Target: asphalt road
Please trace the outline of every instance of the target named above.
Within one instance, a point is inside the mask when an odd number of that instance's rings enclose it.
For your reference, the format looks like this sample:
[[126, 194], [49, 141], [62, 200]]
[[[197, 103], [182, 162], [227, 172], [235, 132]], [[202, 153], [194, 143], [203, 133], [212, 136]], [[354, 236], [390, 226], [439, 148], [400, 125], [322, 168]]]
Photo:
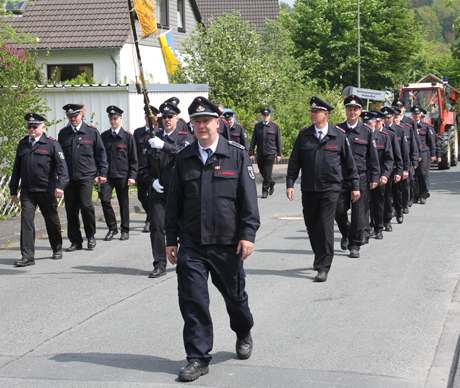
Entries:
[[[313, 283], [312, 254], [302, 218], [298, 190], [296, 200], [289, 204], [285, 198], [283, 185], [277, 185], [275, 195], [260, 202], [262, 226], [258, 234], [257, 251], [246, 263], [249, 299], [255, 320], [253, 334], [255, 345], [253, 356], [247, 361], [236, 360], [234, 353], [235, 336], [230, 329], [222, 298], [211, 285], [211, 309], [214, 321], [214, 357], [209, 374], [189, 385], [207, 387], [446, 387], [460, 329], [460, 241], [458, 237], [460, 222], [460, 169], [432, 173], [432, 197], [425, 206], [414, 205], [409, 216], [381, 241], [373, 241], [361, 250], [361, 259], [350, 259], [339, 248], [340, 235], [336, 233], [337, 254], [327, 283]], [[176, 373], [183, 364], [182, 322], [177, 303], [177, 286], [174, 268], [169, 268], [168, 276], [155, 280], [147, 279], [152, 266], [148, 235], [141, 233], [142, 215], [133, 215], [133, 230], [129, 241], [102, 242], [106, 227], [99, 222], [97, 249], [93, 252], [83, 251], [65, 255], [61, 262], [52, 262], [46, 238], [38, 240], [37, 266], [15, 270], [13, 263], [20, 253], [14, 246], [0, 251], [0, 387], [177, 387]]]

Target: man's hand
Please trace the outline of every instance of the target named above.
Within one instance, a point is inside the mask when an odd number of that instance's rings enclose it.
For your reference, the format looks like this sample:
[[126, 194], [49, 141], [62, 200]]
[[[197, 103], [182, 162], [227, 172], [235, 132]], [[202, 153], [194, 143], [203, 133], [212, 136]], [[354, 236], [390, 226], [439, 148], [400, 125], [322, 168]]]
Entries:
[[431, 159], [432, 162], [436, 162], [437, 160], [436, 156], [432, 156]]
[[149, 139], [148, 142], [151, 148], [156, 149], [161, 149], [164, 147], [164, 143], [166, 143], [158, 137], [156, 136], [154, 137]]
[[403, 171], [402, 181], [403, 180], [404, 180], [408, 179], [409, 175], [409, 171]]
[[442, 159], [443, 158], [437, 158], [437, 162], [440, 163], [441, 163]]
[[171, 264], [174, 265], [177, 263], [177, 253], [178, 249], [177, 246], [167, 246], [166, 249], [166, 256]]
[[360, 192], [359, 190], [355, 191], [351, 191], [351, 200], [353, 203], [357, 202], [360, 198], [361, 197]]
[[388, 181], [388, 178], [385, 176], [381, 176], [380, 178], [379, 185], [382, 186], [386, 185]]
[[245, 240], [240, 240], [238, 244], [236, 252], [238, 256], [239, 254], [241, 259], [243, 261], [252, 254], [254, 250], [255, 244], [249, 241]]
[[255, 161], [255, 157], [256, 156], [252, 155], [250, 157], [251, 162], [254, 163]]
[[282, 157], [281, 156], [277, 156], [276, 159], [277, 162], [279, 163], [281, 161]]
[[19, 203], [19, 199], [17, 195], [11, 195], [11, 197], [10, 198], [12, 203], [16, 205], [20, 204]]
[[63, 197], [64, 195], [64, 191], [61, 189], [56, 188], [55, 191], [54, 196], [55, 194], [55, 198], [59, 198], [58, 199]]
[[107, 178], [105, 177], [99, 176], [95, 178], [96, 183], [99, 184], [105, 184], [107, 182]]
[[289, 201], [292, 201], [294, 198], [294, 188], [287, 188], [286, 194]]
[[152, 185], [152, 187], [156, 192], [161, 194], [164, 193], [164, 187], [160, 184], [159, 179], [155, 179]]
[[136, 184], [136, 183], [135, 179], [129, 178], [128, 181], [128, 186], [132, 186]]
[[395, 183], [399, 183], [401, 180], [401, 175], [395, 175], [394, 178]]
[[370, 182], [370, 190], [375, 190], [373, 189], [377, 188], [378, 184], [378, 182]]

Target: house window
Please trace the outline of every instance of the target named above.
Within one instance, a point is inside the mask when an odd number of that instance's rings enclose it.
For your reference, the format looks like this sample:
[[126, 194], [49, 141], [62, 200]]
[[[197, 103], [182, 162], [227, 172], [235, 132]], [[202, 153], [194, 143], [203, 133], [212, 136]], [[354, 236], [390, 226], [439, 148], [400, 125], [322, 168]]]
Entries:
[[177, 0], [177, 19], [178, 31], [181, 32], [185, 32], [185, 1], [183, 0]]
[[156, 0], [156, 4], [157, 6], [156, 10], [157, 22], [159, 28], [168, 29], [169, 27], [168, 3], [168, 0]]
[[80, 76], [84, 77], [88, 82], [93, 79], [93, 64], [54, 64], [50, 65], [47, 65], [47, 77], [49, 81], [54, 82], [60, 82], [72, 80]]

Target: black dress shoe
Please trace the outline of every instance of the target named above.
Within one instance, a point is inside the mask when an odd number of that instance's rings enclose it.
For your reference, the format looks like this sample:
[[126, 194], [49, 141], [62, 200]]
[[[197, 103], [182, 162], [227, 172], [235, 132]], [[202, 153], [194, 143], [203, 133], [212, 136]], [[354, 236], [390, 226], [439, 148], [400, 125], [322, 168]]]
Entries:
[[403, 214], [409, 214], [409, 209], [410, 208], [407, 207], [403, 208]]
[[350, 252], [348, 256], [350, 258], [360, 258], [360, 255], [359, 248], [355, 247], [351, 247], [350, 250]]
[[252, 335], [249, 332], [247, 335], [239, 337], [240, 336], [237, 337], [236, 346], [236, 352], [238, 359], [244, 360], [249, 359], [252, 353], [253, 345]]
[[424, 205], [425, 203], [426, 205], [426, 199], [424, 198], [420, 198], [419, 202], [420, 200], [420, 204]]
[[319, 271], [315, 278], [314, 277], [314, 282], [326, 282], [328, 275], [326, 271]]
[[180, 369], [178, 376], [179, 381], [186, 382], [190, 382], [195, 380], [209, 372], [208, 364], [204, 363], [199, 360], [193, 359], [188, 361], [187, 365]]
[[158, 268], [154, 268], [154, 270], [147, 276], [150, 278], [157, 278], [166, 275], [166, 269], [163, 267], [156, 267]]
[[122, 241], [129, 240], [129, 233], [127, 232], [121, 232], [120, 240]]
[[28, 259], [22, 258], [18, 260], [14, 263], [15, 268], [16, 267], [24, 267], [28, 266], [35, 265], [35, 260], [33, 259]]
[[375, 239], [380, 240], [384, 239], [383, 238], [383, 234], [382, 231], [378, 231], [377, 233], [376, 231]]
[[104, 241], [109, 241], [113, 240], [114, 236], [119, 233], [118, 232], [117, 230], [109, 230], [104, 239]]
[[384, 225], [384, 230], [387, 232], [392, 232], [392, 225], [389, 223], [388, 223]]
[[58, 251], [53, 252], [52, 257], [53, 260], [60, 260], [64, 257], [63, 256], [62, 250]]
[[94, 237], [88, 239], [88, 243], [87, 246], [88, 250], [93, 250], [96, 246], [96, 241]]
[[404, 219], [403, 215], [400, 215], [396, 217], [397, 222], [398, 224], [402, 224]]
[[263, 191], [262, 194], [262, 198], [264, 199], [268, 197], [268, 191]]
[[79, 250], [82, 250], [82, 245], [81, 243], [79, 244], [72, 243], [70, 247], [66, 249], [67, 252], [71, 252]]
[[150, 231], [150, 222], [148, 221], [146, 221], [143, 228], [142, 232], [145, 233], [149, 233]]
[[271, 195], [275, 194], [274, 193], [274, 184], [272, 187], [271, 185], [268, 191], [268, 194]]
[[340, 246], [342, 250], [347, 250], [348, 246], [348, 238], [346, 237], [342, 237], [341, 239]]

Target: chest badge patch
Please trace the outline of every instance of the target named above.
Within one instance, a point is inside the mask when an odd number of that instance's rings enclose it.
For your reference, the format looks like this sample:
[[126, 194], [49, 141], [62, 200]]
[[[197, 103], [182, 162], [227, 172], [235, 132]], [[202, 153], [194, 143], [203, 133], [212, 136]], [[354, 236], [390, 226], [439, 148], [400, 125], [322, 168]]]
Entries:
[[248, 169], [248, 173], [249, 177], [253, 180], [255, 180], [255, 175], [254, 170], [252, 165], [247, 167]]

